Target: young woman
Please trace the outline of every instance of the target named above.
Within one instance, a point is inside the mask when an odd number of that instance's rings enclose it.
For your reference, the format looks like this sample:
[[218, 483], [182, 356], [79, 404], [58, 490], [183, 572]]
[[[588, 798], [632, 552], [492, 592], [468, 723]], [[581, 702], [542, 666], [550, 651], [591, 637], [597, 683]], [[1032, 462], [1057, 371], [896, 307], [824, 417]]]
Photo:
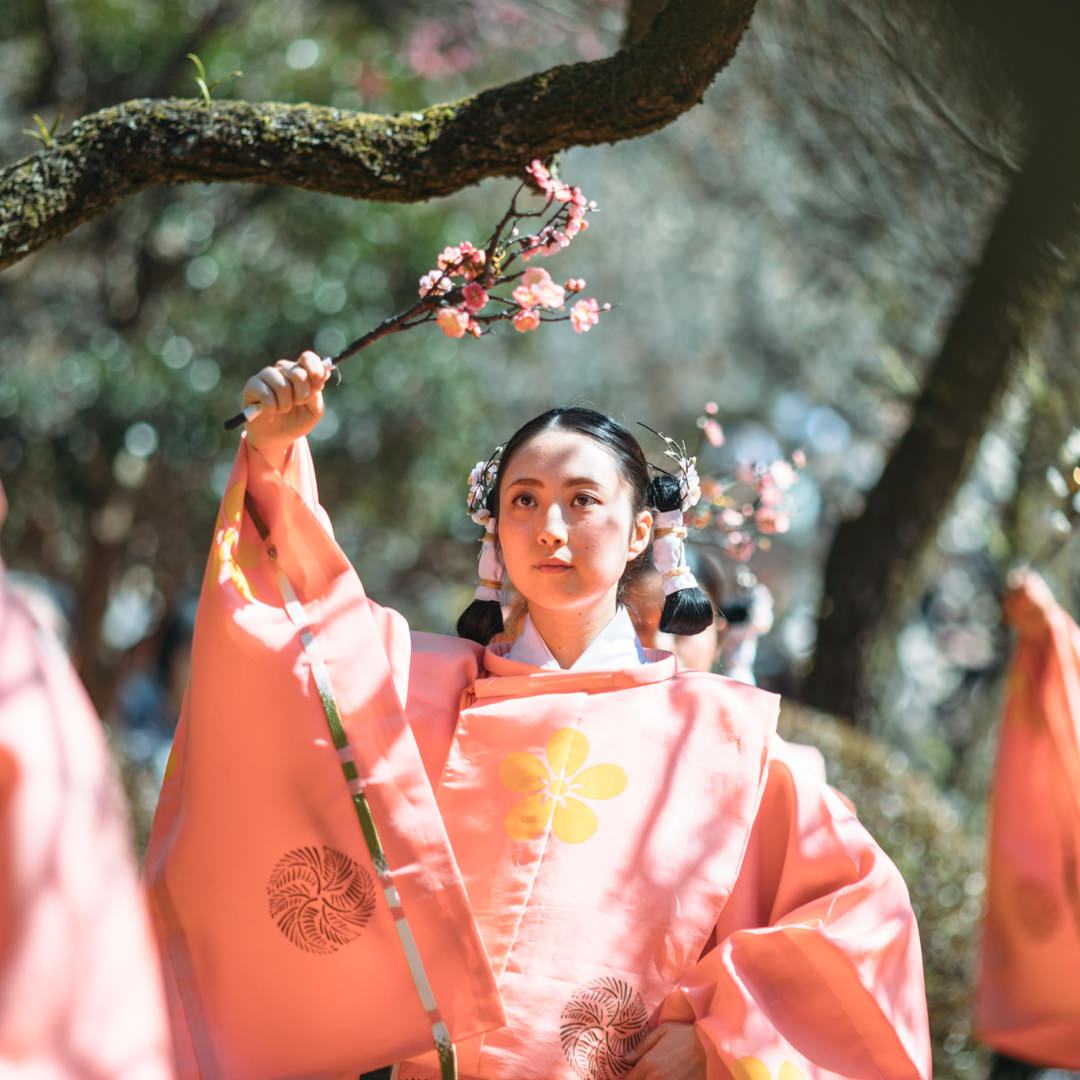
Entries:
[[[930, 1053], [918, 934], [906, 890], [896, 870], [833, 792], [787, 762], [774, 695], [704, 672], [679, 670], [671, 654], [642, 649], [619, 597], [630, 575], [647, 563], [654, 531], [679, 534], [669, 512], [653, 513], [647, 460], [631, 435], [608, 418], [584, 409], [554, 410], [526, 424], [506, 445], [488, 505], [501, 563], [528, 610], [520, 635], [495, 645], [413, 632], [363, 594], [340, 557], [317, 499], [304, 436], [319, 420], [327, 372], [316, 354], [263, 369], [245, 388], [243, 403], [263, 410], [250, 422], [223, 509], [199, 617], [229, 619], [247, 634], [227, 677], [200, 678], [226, 655], [210, 627], [197, 629], [191, 690], [147, 859], [180, 1045], [191, 1056], [186, 1075], [333, 1076], [386, 1064], [403, 1080], [429, 1080], [452, 1073], [442, 1020], [470, 995], [493, 1002], [456, 1026], [458, 1074], [477, 1080], [691, 1080], [838, 1077], [930, 1077]], [[328, 791], [339, 756], [354, 800], [370, 806], [383, 842], [371, 862], [395, 912], [412, 913], [418, 990], [369, 992], [377, 967], [330, 995], [331, 967], [299, 966], [300, 946], [355, 959], [374, 946], [379, 904], [349, 925], [309, 889], [302, 902], [289, 892], [276, 909], [300, 913], [275, 927], [260, 910], [258, 871], [280, 847], [316, 853], [320, 836], [359, 833], [348, 797]], [[336, 690], [348, 738], [313, 731], [282, 768], [264, 763], [248, 796], [227, 795], [253, 771], [234, 763], [276, 734], [274, 715], [292, 679], [325, 704]], [[440, 1051], [316, 1059], [312, 1027], [338, 1006], [369, 1049], [419, 994]], [[266, 632], [266, 648], [281, 651], [254, 727], [226, 747], [233, 769], [214, 781], [214, 765], [236, 724], [225, 718], [260, 689], [244, 672], [263, 661], [250, 636], [261, 609], [288, 609], [299, 633]], [[445, 888], [409, 891], [410, 868], [429, 867], [443, 855], [412, 857], [408, 845], [431, 825], [415, 808], [430, 807], [449, 854]], [[280, 797], [249, 807], [266, 789], [320, 802], [309, 832], [285, 839]], [[447, 915], [430, 934], [417, 914], [436, 891]], [[502, 626], [474, 609], [460, 629], [485, 638]], [[326, 779], [300, 783], [296, 777], [318, 754]], [[283, 859], [270, 877], [272, 893], [299, 863]], [[281, 1032], [304, 1013], [296, 1054]], [[463, 923], [453, 905], [457, 880], [470, 919]], [[308, 855], [304, 881], [322, 867], [322, 856]], [[283, 723], [301, 729], [299, 700]], [[468, 950], [475, 927], [482, 963]], [[285, 600], [271, 601], [275, 572]], [[419, 783], [408, 754], [423, 762]], [[334, 620], [354, 618], [346, 636]]]

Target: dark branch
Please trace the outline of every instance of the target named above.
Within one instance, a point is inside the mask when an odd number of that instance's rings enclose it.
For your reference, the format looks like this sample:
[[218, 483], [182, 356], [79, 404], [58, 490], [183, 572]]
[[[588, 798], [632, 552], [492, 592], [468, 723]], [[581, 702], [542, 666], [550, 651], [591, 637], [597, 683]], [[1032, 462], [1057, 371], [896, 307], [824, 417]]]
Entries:
[[136, 100], [108, 108], [83, 118], [49, 147], [0, 171], [0, 270], [143, 189], [157, 184], [240, 181], [285, 185], [360, 199], [409, 203], [445, 195], [494, 175], [519, 176], [525, 162], [577, 145], [595, 145], [644, 135], [669, 123], [698, 102], [719, 71], [730, 61], [753, 12], [754, 0], [673, 0], [642, 37], [607, 59], [558, 67], [455, 102], [399, 116], [379, 116], [315, 106], [221, 101], [206, 107], [192, 100]]

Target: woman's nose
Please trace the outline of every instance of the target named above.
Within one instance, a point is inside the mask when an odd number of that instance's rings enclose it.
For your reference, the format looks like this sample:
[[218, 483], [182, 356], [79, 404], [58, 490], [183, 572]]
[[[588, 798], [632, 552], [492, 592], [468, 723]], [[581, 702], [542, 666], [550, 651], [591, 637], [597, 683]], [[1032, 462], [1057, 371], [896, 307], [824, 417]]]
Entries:
[[544, 517], [538, 536], [540, 543], [546, 546], [559, 546], [566, 542], [566, 528], [564, 519], [559, 507], [553, 505]]

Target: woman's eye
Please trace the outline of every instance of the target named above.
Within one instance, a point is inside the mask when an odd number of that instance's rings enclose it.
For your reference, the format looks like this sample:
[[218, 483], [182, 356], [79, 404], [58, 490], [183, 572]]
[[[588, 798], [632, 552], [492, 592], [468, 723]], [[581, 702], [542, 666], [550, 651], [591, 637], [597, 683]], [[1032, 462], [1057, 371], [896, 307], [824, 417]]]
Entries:
[[598, 501], [593, 495], [582, 492], [574, 496], [574, 504], [580, 506], [587, 506], [597, 503]]
[[512, 505], [522, 507], [530, 507], [534, 505], [534, 497], [530, 494], [522, 493], [515, 496], [512, 501]]

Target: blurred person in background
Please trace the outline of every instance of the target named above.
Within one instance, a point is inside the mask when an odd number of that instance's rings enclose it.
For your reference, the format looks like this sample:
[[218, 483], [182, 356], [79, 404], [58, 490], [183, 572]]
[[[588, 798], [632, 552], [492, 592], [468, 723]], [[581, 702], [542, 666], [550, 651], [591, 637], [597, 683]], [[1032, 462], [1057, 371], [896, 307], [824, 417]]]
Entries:
[[697, 581], [711, 602], [715, 616], [713, 622], [698, 634], [679, 636], [662, 633], [659, 629], [659, 620], [664, 601], [661, 575], [654, 569], [640, 576], [634, 585], [627, 603], [643, 646], [674, 652], [682, 668], [717, 672], [750, 685], [756, 685], [754, 669], [759, 638], [770, 630], [773, 622], [773, 604], [771, 592], [764, 584], [756, 581], [746, 589], [731, 595], [726, 592], [724, 575], [719, 562], [714, 556], [691, 545], [688, 549], [689, 560]]
[[1003, 603], [1003, 617], [1017, 632], [993, 779], [988, 882], [981, 962], [976, 993], [976, 1028], [981, 1039], [995, 1051], [990, 1073], [991, 1080], [1021, 1080], [1079, 1075], [1060, 1071], [1080, 1069], [1080, 736], [1080, 629], [1056, 601], [1043, 578], [1024, 567], [1010, 575]]
[[[14, 587], [0, 562], [0, 1075], [7, 1077], [99, 1077], [114, 1080], [163, 1080], [173, 1074], [159, 969], [129, 844], [129, 823], [111, 770], [101, 727], [57, 637]], [[0, 487], [0, 525], [7, 505]], [[33, 607], [39, 610], [48, 597], [41, 593]]]
[[118, 691], [116, 706], [116, 717], [125, 752], [132, 762], [150, 772], [154, 794], [160, 789], [190, 672], [192, 639], [194, 630], [197, 598], [186, 598], [179, 603], [164, 623], [149, 663], [138, 664], [127, 674]]

